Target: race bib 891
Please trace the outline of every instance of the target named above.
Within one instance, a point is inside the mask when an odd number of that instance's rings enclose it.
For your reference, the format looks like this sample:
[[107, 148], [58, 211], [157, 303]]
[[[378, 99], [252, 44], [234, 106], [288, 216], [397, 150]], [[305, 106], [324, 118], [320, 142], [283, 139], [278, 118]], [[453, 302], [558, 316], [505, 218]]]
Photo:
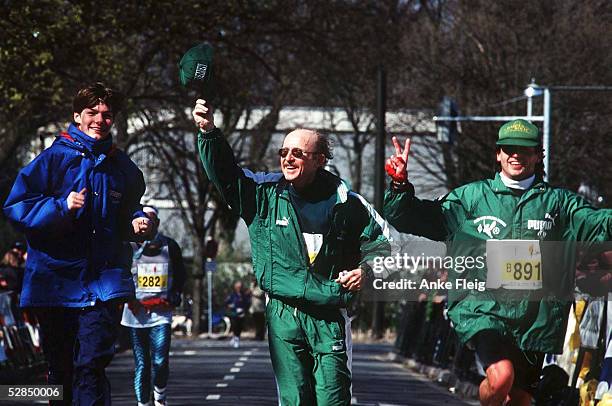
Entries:
[[512, 289], [533, 290], [542, 288], [542, 264], [540, 247], [538, 240], [487, 240], [486, 244], [487, 260], [487, 280], [486, 287], [492, 289], [501, 288]]

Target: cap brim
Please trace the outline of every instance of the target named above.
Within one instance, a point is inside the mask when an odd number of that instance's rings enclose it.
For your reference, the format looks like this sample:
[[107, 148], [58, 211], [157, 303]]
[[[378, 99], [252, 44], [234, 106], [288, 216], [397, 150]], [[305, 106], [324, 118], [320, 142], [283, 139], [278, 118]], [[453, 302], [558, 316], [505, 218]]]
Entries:
[[509, 145], [516, 146], [535, 147], [539, 145], [539, 142], [531, 140], [512, 138], [507, 138], [509, 139], [498, 140], [495, 145]]

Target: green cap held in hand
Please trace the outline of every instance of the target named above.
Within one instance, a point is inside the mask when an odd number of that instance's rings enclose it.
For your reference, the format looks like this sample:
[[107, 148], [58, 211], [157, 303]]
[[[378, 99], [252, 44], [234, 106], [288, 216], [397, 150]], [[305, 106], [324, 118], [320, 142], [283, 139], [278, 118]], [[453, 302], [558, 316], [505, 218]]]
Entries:
[[206, 43], [202, 43], [190, 49], [184, 54], [179, 63], [179, 77], [180, 83], [184, 86], [195, 90], [203, 97], [210, 97], [212, 90], [212, 75], [213, 47]]

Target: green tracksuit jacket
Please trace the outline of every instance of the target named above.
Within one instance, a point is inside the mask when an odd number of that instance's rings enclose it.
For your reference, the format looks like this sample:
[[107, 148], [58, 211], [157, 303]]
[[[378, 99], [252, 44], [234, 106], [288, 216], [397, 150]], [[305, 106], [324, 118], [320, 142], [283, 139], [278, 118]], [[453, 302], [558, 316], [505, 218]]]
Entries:
[[334, 281], [341, 271], [362, 268], [371, 276], [373, 271], [368, 262], [378, 256], [390, 256], [390, 244], [386, 223], [362, 197], [350, 191], [346, 184], [331, 173], [321, 170], [314, 182], [327, 182], [323, 187], [336, 190], [336, 202], [331, 212], [330, 227], [312, 264], [309, 260], [307, 249], [296, 211], [291, 202], [287, 183], [281, 173], [253, 173], [237, 165], [229, 145], [218, 129], [207, 133], [200, 133], [198, 144], [201, 158], [206, 172], [232, 210], [243, 218], [248, 226], [255, 274], [262, 289], [268, 293], [270, 300], [266, 307], [270, 353], [278, 387], [280, 404], [290, 406], [319, 404], [332, 406], [349, 405], [351, 400], [350, 341], [350, 325], [344, 309], [354, 295]]
[[[439, 241], [449, 241], [450, 255], [476, 256], [484, 254], [485, 240], [541, 240], [542, 264], [542, 288], [535, 291], [521, 291], [501, 289], [481, 291], [473, 290], [449, 290], [449, 315], [461, 340], [466, 343], [475, 333], [489, 328], [512, 337], [521, 349], [553, 353], [561, 353], [570, 303], [567, 294], [572, 292], [575, 268], [576, 241], [601, 242], [610, 240], [612, 232], [612, 209], [594, 209], [581, 197], [565, 189], [554, 188], [537, 178], [532, 187], [519, 196], [506, 187], [497, 173], [496, 178], [471, 183], [457, 188], [438, 201], [417, 200], [412, 185], [406, 192], [386, 191], [383, 216], [400, 231], [422, 236]], [[463, 274], [451, 271], [448, 278], [487, 279], [486, 268], [466, 270]]]
[[297, 307], [308, 306], [338, 309], [346, 306], [353, 294], [334, 281], [341, 271], [354, 269], [360, 266], [368, 272], [372, 272], [368, 262], [376, 256], [388, 255], [390, 250], [385, 222], [360, 195], [352, 192], [342, 180], [325, 170], [318, 174], [318, 180], [332, 183], [337, 186], [337, 202], [333, 210], [330, 232], [323, 238], [323, 244], [313, 265], [309, 266], [307, 253], [297, 215], [290, 201], [287, 185], [281, 173], [255, 173], [237, 166], [231, 148], [219, 130], [215, 129], [207, 134], [200, 131], [198, 145], [200, 154], [206, 173], [231, 209], [245, 220], [250, 234], [254, 271], [262, 289], [272, 297]]

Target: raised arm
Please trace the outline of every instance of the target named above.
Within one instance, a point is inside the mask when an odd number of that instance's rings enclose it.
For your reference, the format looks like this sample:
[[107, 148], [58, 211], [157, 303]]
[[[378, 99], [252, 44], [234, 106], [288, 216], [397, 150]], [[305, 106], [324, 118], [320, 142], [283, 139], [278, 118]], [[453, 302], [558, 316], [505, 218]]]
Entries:
[[215, 127], [212, 108], [202, 99], [198, 99], [192, 113], [195, 122], [199, 129], [198, 146], [200, 157], [205, 171], [209, 179], [215, 186], [224, 200], [234, 212], [242, 217], [249, 225], [254, 217], [256, 206], [255, 191], [257, 183], [251, 171], [245, 171], [236, 163], [233, 151], [219, 129]]
[[385, 194], [383, 210], [383, 215], [387, 221], [399, 231], [425, 237], [433, 240], [440, 241], [447, 239], [464, 220], [466, 211], [465, 207], [466, 203], [461, 188], [455, 190], [437, 200], [421, 200], [416, 197], [413, 184], [409, 181], [408, 170], [408, 161], [410, 149], [410, 139], [408, 138], [403, 149], [395, 136], [392, 140], [396, 152], [387, 160], [385, 168], [387, 173], [391, 178], [391, 185]]
[[563, 212], [568, 226], [566, 229], [569, 235], [563, 236], [567, 239], [572, 240], [592, 242], [612, 241], [612, 209], [599, 209], [592, 207], [583, 197], [563, 189], [564, 197]]

